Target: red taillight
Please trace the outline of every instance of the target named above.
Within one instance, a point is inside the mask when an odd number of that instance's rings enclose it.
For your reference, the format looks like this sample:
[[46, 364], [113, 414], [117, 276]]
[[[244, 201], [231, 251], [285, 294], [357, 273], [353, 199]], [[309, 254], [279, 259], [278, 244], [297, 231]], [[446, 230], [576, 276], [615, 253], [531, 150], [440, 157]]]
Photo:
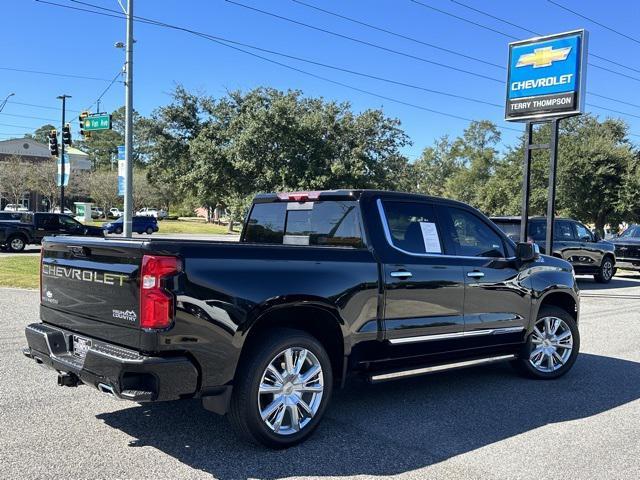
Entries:
[[173, 296], [160, 285], [163, 278], [176, 274], [181, 270], [181, 265], [180, 261], [177, 257], [167, 256], [144, 255], [142, 260], [140, 286], [140, 327], [150, 329], [159, 329], [169, 327], [173, 318]]

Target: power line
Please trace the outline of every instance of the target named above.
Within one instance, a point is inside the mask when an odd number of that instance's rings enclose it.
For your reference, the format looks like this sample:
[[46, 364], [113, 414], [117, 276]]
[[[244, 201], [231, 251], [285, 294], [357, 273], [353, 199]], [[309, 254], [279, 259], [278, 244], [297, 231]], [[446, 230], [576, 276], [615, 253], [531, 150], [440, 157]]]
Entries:
[[258, 13], [276, 18], [301, 26], [354, 42], [384, 51], [434, 65], [444, 68], [456, 71], [495, 82], [502, 82], [502, 80], [492, 77], [431, 60], [415, 55], [393, 49], [380, 45], [326, 29], [302, 22], [283, 16], [247, 5], [231, 0], [224, 0], [227, 2]]
[[[402, 38], [405, 38], [420, 43], [424, 43], [419, 40], [405, 36], [401, 34], [349, 17], [306, 3], [300, 0], [291, 0], [299, 4], [322, 12], [334, 16], [380, 31]], [[482, 13], [492, 18], [496, 19], [525, 30], [532, 34], [539, 35], [538, 33], [494, 16], [473, 7], [467, 6], [462, 3], [455, 0], [451, 0], [453, 2], [477, 12]], [[495, 66], [506, 71], [506, 66], [494, 64], [488, 61], [475, 57], [463, 54], [447, 49], [442, 49], [452, 54], [460, 55], [473, 60]], [[637, 105], [632, 104], [623, 100], [606, 97], [602, 95], [588, 91], [592, 95], [622, 103], [630, 106], [637, 107]], [[442, 48], [428, 43], [427, 45], [437, 48]], [[255, 48], [249, 45], [244, 45], [253, 48]], [[268, 52], [271, 53], [279, 54], [275, 52]]]
[[589, 21], [599, 26], [616, 34], [632, 41], [640, 45], [640, 40], [613, 28], [593, 19], [573, 10], [555, 1], [551, 0], [547, 0], [547, 2], [552, 4], [579, 17]]
[[122, 73], [123, 72], [119, 71], [109, 84], [94, 102], [84, 110], [90, 111], [92, 107], [98, 103], [104, 96], [113, 85], [116, 81], [117, 79]]
[[[134, 17], [134, 20], [153, 25], [187, 32], [221, 45], [260, 59], [303, 74], [334, 84], [379, 98], [425, 111], [469, 122], [475, 121], [473, 119], [433, 109], [376, 93], [348, 84], [306, 71], [296, 67], [286, 64], [227, 43], [219, 38], [207, 34], [182, 27], [142, 17]], [[96, 14], [121, 18], [122, 16], [118, 11], [92, 5], [85, 2], [76, 1], [73, 3], [79, 3], [111, 12], [115, 12], [115, 15], [111, 15], [100, 12], [63, 5], [43, 0], [35, 0], [44, 3], [74, 9]], [[511, 127], [497, 127], [501, 129], [519, 132], [522, 130]]]
[[[291, 59], [351, 74], [410, 88], [450, 97], [502, 108], [502, 105], [479, 99], [408, 83], [395, 80], [346, 68], [328, 64], [260, 47], [249, 44], [228, 39], [165, 23], [142, 17], [135, 17], [136, 20], [141, 20], [149, 24], [180, 30], [212, 40], [223, 41], [232, 44]], [[119, 11], [96, 6], [98, 8], [111, 12], [119, 13]], [[94, 5], [76, 0], [71, 0], [75, 3], [80, 3], [84, 5], [92, 6]]]
[[53, 72], [42, 71], [34, 70], [22, 69], [10, 67], [0, 67], [0, 70], [9, 71], [25, 73], [38, 74], [52, 76], [67, 78], [81, 79], [97, 81], [103, 81], [107, 82], [111, 80], [107, 79], [73, 74], [68, 74]]
[[[486, 30], [496, 33], [500, 35], [517, 41], [519, 38], [515, 36], [477, 22], [465, 18], [438, 8], [432, 6], [417, 0], [408, 0], [423, 7], [465, 22]], [[591, 67], [605, 71], [626, 78], [639, 82], [640, 82], [640, 78], [636, 77], [604, 67], [600, 65], [594, 64], [591, 62], [587, 62]], [[598, 58], [618, 65], [618, 63], [614, 61], [601, 57]], [[490, 13], [486, 15], [493, 17]], [[596, 57], [596, 54], [591, 56]], [[511, 22], [505, 21], [507, 23]]]
[[[61, 109], [60, 107], [56, 107], [40, 105], [36, 104], [28, 103], [13, 101], [9, 101], [6, 103], [12, 104], [26, 106], [37, 108], [60, 111]], [[67, 111], [74, 112], [80, 112], [75, 110], [67, 109]]]
[[431, 43], [426, 42], [415, 38], [377, 26], [334, 12], [306, 3], [300, 0], [291, 0], [293, 2], [312, 9], [361, 25], [379, 31], [432, 48], [475, 61], [494, 67], [504, 70], [504, 66], [453, 50]]
[[1, 115], [2, 115], [14, 117], [32, 119], [41, 120], [49, 122], [53, 122], [57, 121], [47, 118], [32, 116], [16, 114], [4, 113], [5, 112], [1, 113], [0, 114]]
[[[444, 112], [383, 95], [356, 87], [348, 84], [327, 78], [257, 54], [229, 44], [233, 43], [238, 44], [240, 43], [182, 27], [143, 17], [134, 17], [135, 21], [186, 32], [206, 39], [216, 43], [288, 69], [334, 84], [403, 105], [465, 121], [471, 122], [473, 119], [468, 118]], [[36, 0], [38, 2], [110, 17], [120, 18], [124, 17], [120, 12], [77, 0], [70, 1], [113, 13], [113, 15], [86, 9], [59, 4], [43, 0]], [[372, 78], [377, 77], [366, 74], [307, 60], [245, 44], [241, 44], [246, 47], [320, 65]], [[630, 114], [600, 106], [587, 104], [596, 108], [624, 115], [636, 117], [636, 115]], [[520, 132], [519, 129], [508, 127], [497, 127], [501, 129]], [[397, 82], [387, 79], [382, 79], [386, 81]], [[488, 103], [483, 101], [479, 102]]]
[[[449, 0], [452, 2], [460, 6], [485, 16], [522, 30], [534, 35], [539, 36], [543, 35], [539, 32], [534, 31], [528, 28], [505, 19], [489, 13], [483, 10], [466, 4], [458, 0]], [[635, 68], [596, 54], [590, 51], [589, 56], [615, 65], [635, 72], [640, 73], [640, 69]]]

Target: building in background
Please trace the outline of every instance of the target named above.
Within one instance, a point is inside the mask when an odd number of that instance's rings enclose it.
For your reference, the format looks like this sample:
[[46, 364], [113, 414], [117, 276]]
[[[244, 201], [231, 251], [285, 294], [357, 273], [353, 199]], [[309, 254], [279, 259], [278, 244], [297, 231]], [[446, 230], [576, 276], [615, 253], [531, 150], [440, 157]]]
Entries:
[[[48, 145], [40, 143], [30, 138], [20, 138], [0, 141], [0, 164], [14, 156], [20, 157], [24, 161], [34, 164], [38, 164], [48, 162], [56, 162], [56, 158], [51, 156], [49, 150]], [[71, 176], [75, 172], [91, 170], [91, 162], [88, 155], [81, 151], [72, 147], [66, 147], [65, 152], [69, 155], [69, 159], [71, 168]], [[43, 200], [46, 204], [46, 201], [37, 192], [25, 191], [21, 201], [22, 206], [31, 211], [45, 210], [49, 210], [49, 205], [43, 204]], [[13, 202], [3, 197], [0, 192], [0, 210], [4, 209], [5, 204]]]

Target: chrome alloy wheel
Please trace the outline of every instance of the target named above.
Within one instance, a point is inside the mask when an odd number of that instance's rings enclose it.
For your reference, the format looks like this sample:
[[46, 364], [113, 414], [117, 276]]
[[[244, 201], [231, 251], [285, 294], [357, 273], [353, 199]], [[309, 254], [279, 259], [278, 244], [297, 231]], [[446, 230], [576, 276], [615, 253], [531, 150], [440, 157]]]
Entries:
[[317, 412], [321, 404], [324, 388], [324, 377], [320, 362], [312, 352], [304, 348], [290, 347], [277, 355], [270, 361], [261, 378], [258, 395], [258, 408], [262, 419], [272, 432], [281, 435], [290, 435], [300, 431], [310, 422]]
[[23, 249], [25, 245], [24, 241], [20, 238], [15, 238], [11, 240], [10, 245], [13, 250], [18, 251]]
[[603, 263], [602, 268], [602, 276], [604, 280], [608, 280], [612, 278], [613, 276], [613, 264], [609, 261], [607, 260]]
[[533, 348], [529, 357], [529, 361], [536, 370], [547, 373], [553, 372], [561, 368], [570, 358], [573, 348], [573, 337], [569, 326], [560, 318], [550, 316], [541, 318], [536, 323], [532, 335], [532, 339]]

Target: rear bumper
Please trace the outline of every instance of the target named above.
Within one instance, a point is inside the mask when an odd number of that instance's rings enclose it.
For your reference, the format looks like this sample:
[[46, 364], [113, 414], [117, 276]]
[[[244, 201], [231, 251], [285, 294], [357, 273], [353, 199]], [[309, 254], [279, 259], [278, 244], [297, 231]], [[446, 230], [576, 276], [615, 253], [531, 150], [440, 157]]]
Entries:
[[68, 380], [58, 383], [75, 387], [75, 377], [85, 384], [92, 386], [121, 399], [133, 400], [138, 402], [171, 400], [193, 396], [196, 392], [198, 381], [198, 370], [187, 356], [154, 357], [142, 355], [138, 352], [93, 339], [84, 359], [75, 356], [72, 351], [73, 333], [68, 331], [41, 323], [35, 323], [27, 326], [25, 330], [28, 346], [23, 349], [23, 354], [41, 364], [62, 373], [71, 374], [66, 376]]

